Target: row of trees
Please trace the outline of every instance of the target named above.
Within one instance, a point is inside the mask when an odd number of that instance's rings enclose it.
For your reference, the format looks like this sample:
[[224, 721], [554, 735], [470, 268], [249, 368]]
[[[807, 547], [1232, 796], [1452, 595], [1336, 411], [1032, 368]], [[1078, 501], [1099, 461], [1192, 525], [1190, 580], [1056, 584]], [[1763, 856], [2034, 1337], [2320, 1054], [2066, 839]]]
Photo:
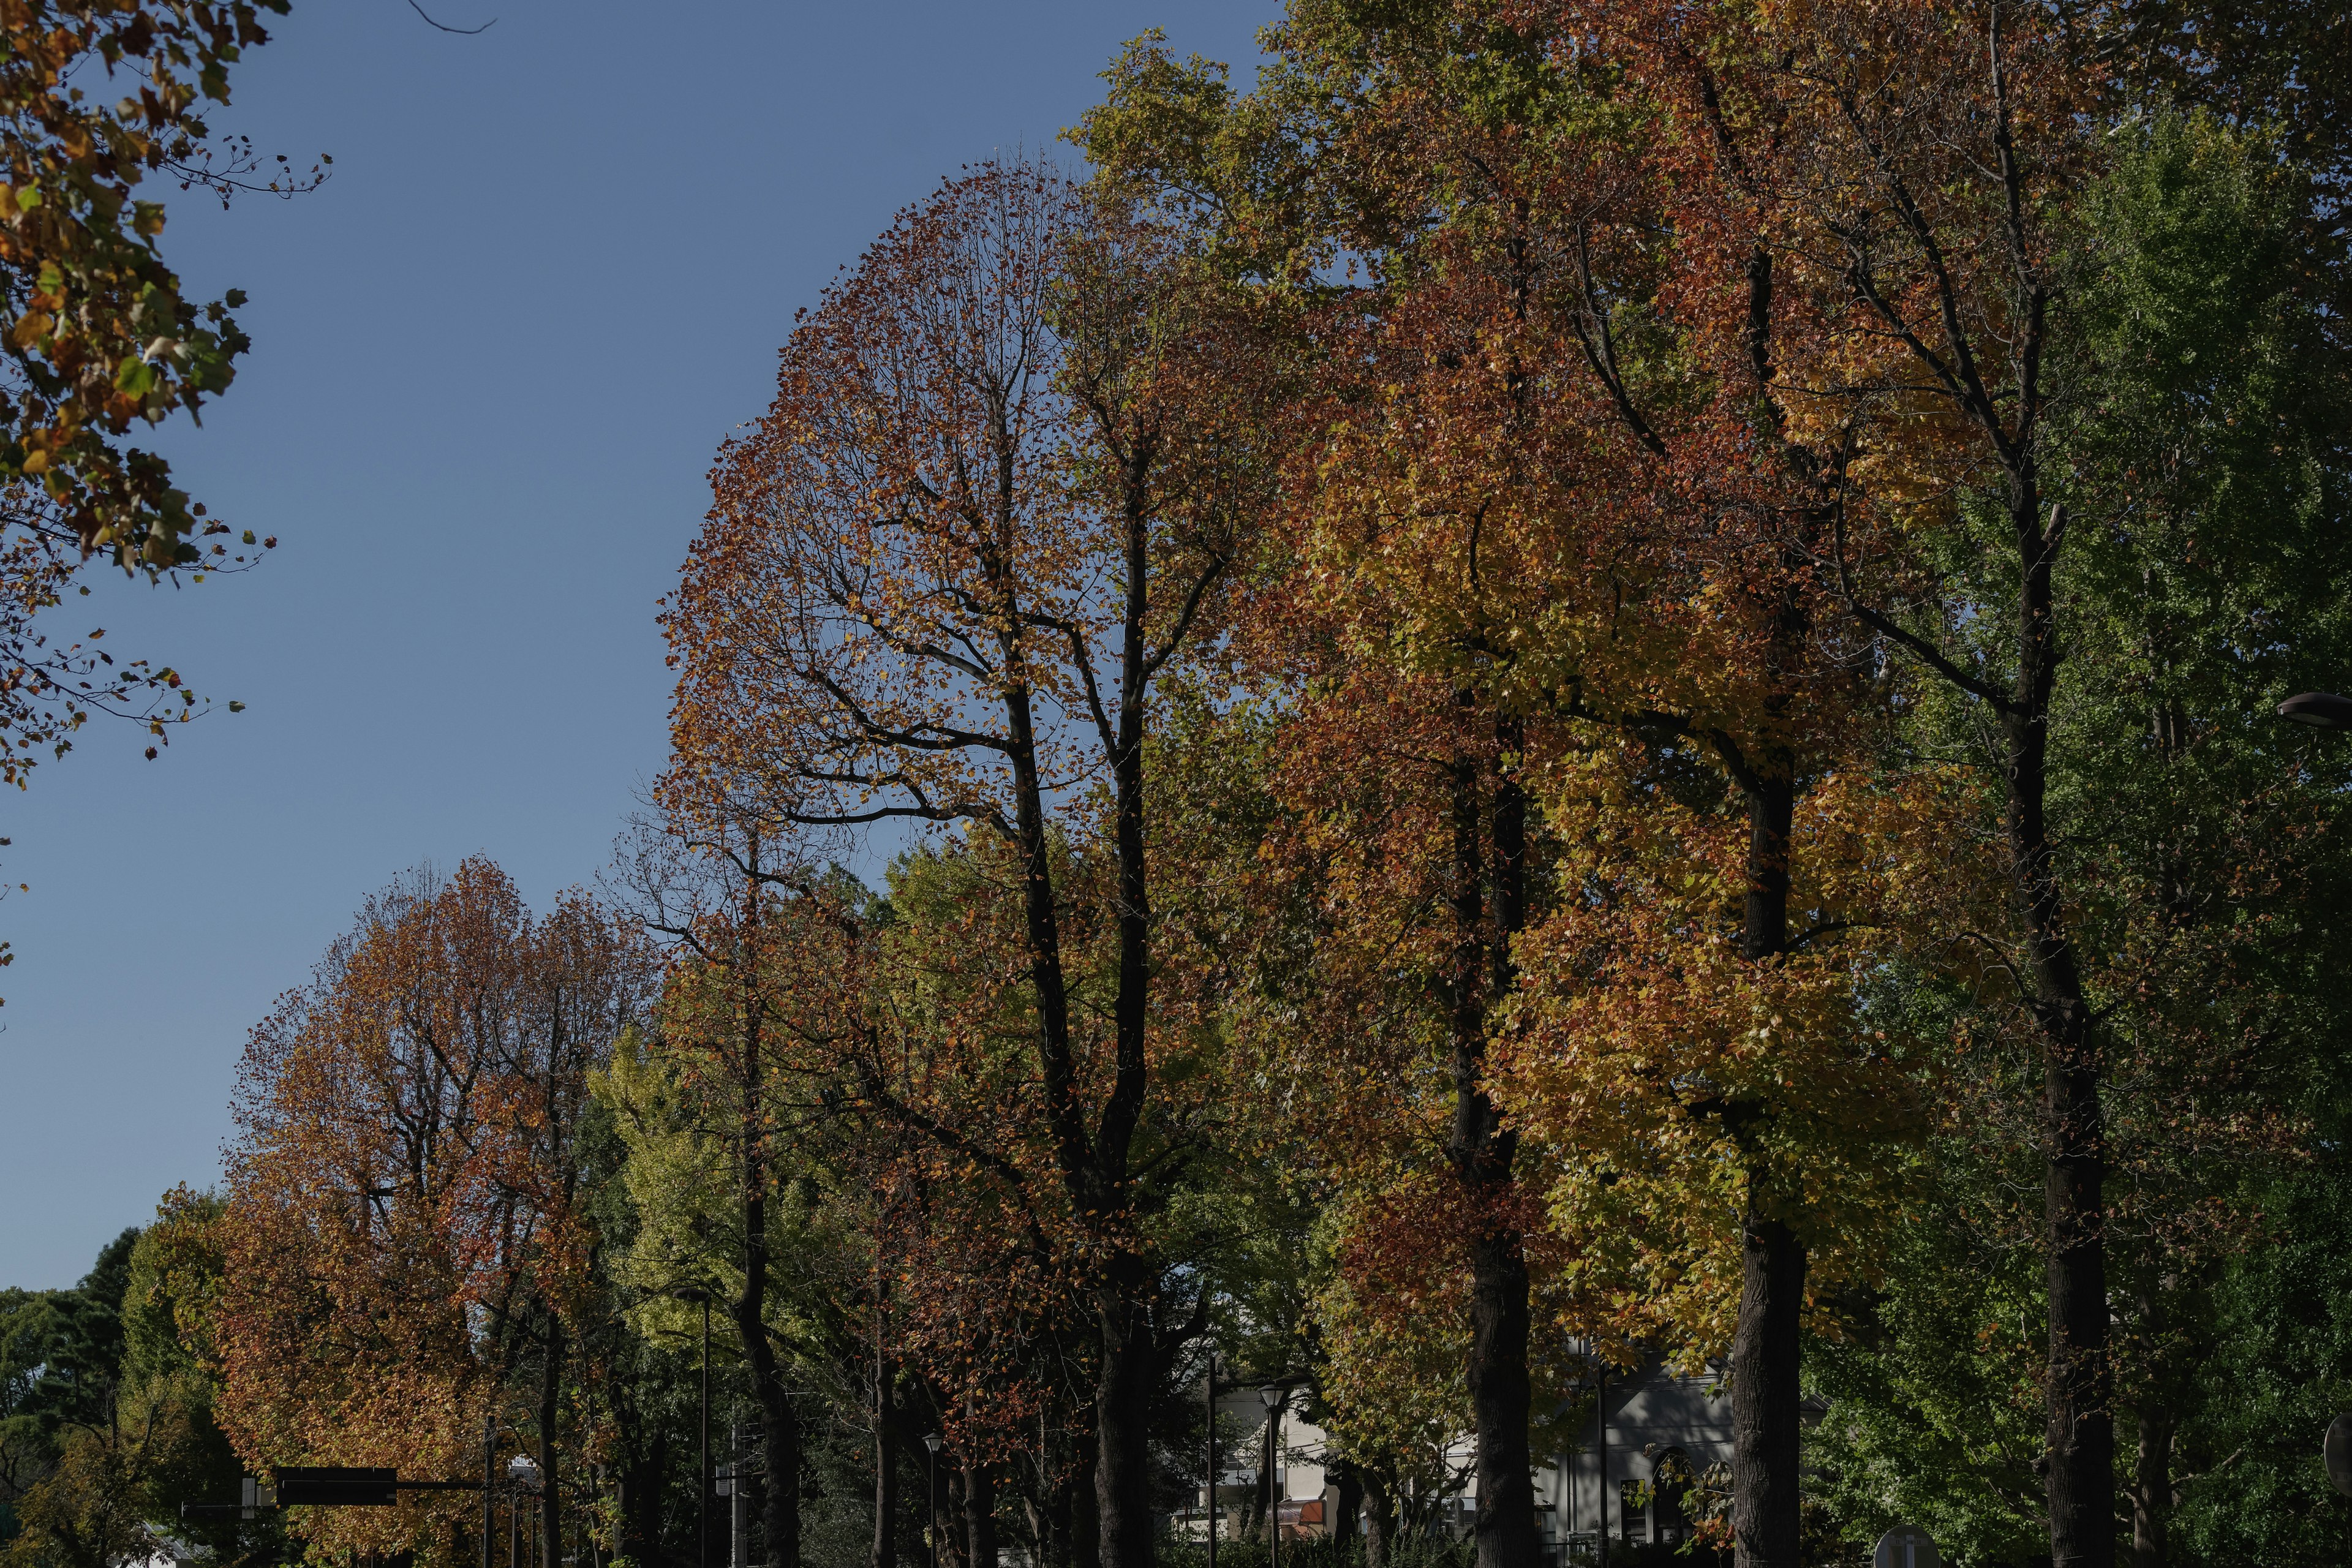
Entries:
[[[2320, 1561], [2318, 1419], [2344, 1393], [2341, 937], [2347, 754], [2270, 717], [2282, 696], [2344, 678], [2347, 385], [2333, 66], [2290, 27], [2218, 28], [2203, 13], [1843, 0], [1791, 6], [1296, 1], [1253, 92], [1145, 37], [1077, 131], [1087, 182], [1032, 161], [977, 165], [905, 213], [795, 328], [768, 416], [720, 455], [711, 512], [662, 616], [677, 673], [673, 763], [605, 892], [535, 919], [488, 863], [395, 885], [253, 1037], [226, 1186], [163, 1220], [210, 1268], [175, 1341], [241, 1460], [467, 1472], [488, 1424], [536, 1453], [546, 1563], [685, 1557], [702, 1313], [716, 1317], [720, 1395], [757, 1428], [760, 1561], [894, 1567], [934, 1519], [946, 1561], [1148, 1568], [1202, 1456], [1194, 1394], [1209, 1359], [1295, 1390], [1331, 1434], [1341, 1515], [1378, 1568], [1469, 1482], [1479, 1568], [1541, 1560], [1530, 1471], [1574, 1432], [1600, 1369], [1656, 1352], [1719, 1369], [1734, 1415], [1731, 1472], [1692, 1483], [1703, 1544], [1753, 1565], [1845, 1561], [1907, 1518], [1968, 1563]], [[396, 1510], [291, 1516], [310, 1549], [476, 1553], [478, 1505], [425, 1494]], [[878, 888], [838, 868], [897, 847]]]

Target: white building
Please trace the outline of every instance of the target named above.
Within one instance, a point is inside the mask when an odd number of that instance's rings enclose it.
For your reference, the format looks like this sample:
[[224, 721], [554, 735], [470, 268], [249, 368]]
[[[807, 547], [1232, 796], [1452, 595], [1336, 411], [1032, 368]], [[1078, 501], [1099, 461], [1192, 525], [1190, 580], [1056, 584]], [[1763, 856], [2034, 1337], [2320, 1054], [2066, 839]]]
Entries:
[[[1681, 1501], [1686, 1485], [1728, 1471], [1732, 1439], [1729, 1397], [1713, 1373], [1679, 1376], [1655, 1358], [1627, 1373], [1611, 1373], [1571, 1453], [1549, 1459], [1534, 1474], [1541, 1529], [1552, 1564], [1563, 1568], [1602, 1562], [1604, 1535], [1610, 1548], [1680, 1545], [1692, 1527]], [[1325, 1433], [1294, 1412], [1286, 1412], [1281, 1427], [1274, 1490], [1286, 1536], [1320, 1536], [1338, 1527], [1338, 1491], [1325, 1471]], [[1265, 1441], [1265, 1410], [1255, 1386], [1219, 1391], [1216, 1405], [1222, 1433], [1247, 1432], [1247, 1438], [1220, 1444], [1218, 1496], [1220, 1540], [1233, 1541], [1255, 1512]], [[1474, 1479], [1441, 1512], [1444, 1527], [1466, 1535], [1475, 1510]], [[1180, 1532], [1198, 1536], [1205, 1523], [1196, 1496], [1195, 1509], [1173, 1522]], [[1454, 1458], [1463, 1471], [1470, 1470], [1467, 1444]]]

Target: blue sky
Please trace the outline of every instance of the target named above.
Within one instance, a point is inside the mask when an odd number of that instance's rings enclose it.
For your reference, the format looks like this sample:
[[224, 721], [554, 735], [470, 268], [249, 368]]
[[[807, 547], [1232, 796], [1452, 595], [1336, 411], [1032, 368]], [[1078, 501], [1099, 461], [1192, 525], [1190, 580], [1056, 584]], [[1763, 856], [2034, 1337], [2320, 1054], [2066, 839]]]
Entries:
[[663, 763], [667, 681], [653, 617], [704, 506], [704, 475], [718, 442], [764, 406], [790, 318], [907, 203], [964, 162], [1052, 142], [1098, 94], [1097, 73], [1120, 41], [1157, 24], [1176, 47], [1246, 66], [1275, 0], [1093, 0], [844, 5], [581, 0], [427, 0], [445, 23], [497, 22], [478, 37], [434, 32], [401, 0], [300, 0], [233, 79], [236, 102], [215, 121], [302, 164], [331, 153], [333, 180], [294, 202], [175, 200], [165, 249], [196, 293], [245, 288], [254, 350], [228, 397], [157, 442], [215, 514], [282, 542], [261, 572], [173, 592], [109, 581], [57, 615], [61, 632], [105, 626], [110, 650], [173, 663], [204, 693], [248, 704], [184, 729], [157, 763], [129, 726], [96, 728], [0, 813], [1, 871], [0, 933], [16, 949], [0, 992], [0, 1285], [64, 1286], [174, 1182], [214, 1179], [244, 1034], [310, 965], [365, 894], [409, 866], [488, 853], [538, 902], [599, 870], [635, 791]]

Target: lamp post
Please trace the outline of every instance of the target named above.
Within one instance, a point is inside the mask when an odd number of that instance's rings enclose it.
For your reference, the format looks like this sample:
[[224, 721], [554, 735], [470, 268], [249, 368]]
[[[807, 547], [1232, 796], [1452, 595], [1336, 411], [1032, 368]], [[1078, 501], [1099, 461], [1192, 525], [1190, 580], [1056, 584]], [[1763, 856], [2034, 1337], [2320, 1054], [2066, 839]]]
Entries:
[[520, 1568], [520, 1499], [524, 1492], [535, 1489], [541, 1478], [540, 1467], [528, 1455], [517, 1454], [507, 1465], [506, 1473], [509, 1485], [509, 1568]]
[[1279, 1516], [1281, 1498], [1277, 1489], [1277, 1432], [1280, 1410], [1286, 1397], [1285, 1390], [1277, 1384], [1268, 1384], [1259, 1387], [1260, 1397], [1267, 1414], [1265, 1448], [1266, 1491], [1268, 1501], [1268, 1522], [1269, 1568], [1279, 1568]]
[[485, 1416], [483, 1448], [483, 1476], [482, 1488], [484, 1499], [481, 1552], [481, 1568], [493, 1568], [492, 1558], [495, 1521], [495, 1438], [497, 1425], [497, 1415], [493, 1411]]
[[1217, 1358], [1213, 1351], [1208, 1359], [1205, 1400], [1207, 1443], [1207, 1482], [1204, 1495], [1206, 1527], [1206, 1568], [1215, 1568], [1217, 1527], [1217, 1517], [1216, 1401]]
[[940, 1550], [937, 1478], [937, 1458], [941, 1446], [941, 1436], [937, 1433], [925, 1435], [923, 1441], [929, 1455], [928, 1509], [931, 1553], [931, 1568], [940, 1568]]

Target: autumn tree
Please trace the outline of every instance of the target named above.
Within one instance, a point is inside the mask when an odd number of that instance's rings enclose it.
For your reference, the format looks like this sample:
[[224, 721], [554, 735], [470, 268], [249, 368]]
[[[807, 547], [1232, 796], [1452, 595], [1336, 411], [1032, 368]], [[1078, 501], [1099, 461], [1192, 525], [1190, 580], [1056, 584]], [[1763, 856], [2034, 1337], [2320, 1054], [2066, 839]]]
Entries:
[[[2043, 1045], [2049, 1323], [2047, 1480], [2052, 1548], [2058, 1562], [2104, 1563], [2112, 1558], [2112, 1426], [2102, 1187], [2105, 1162], [2098, 1045], [2048, 819], [2050, 717], [2061, 661], [2056, 571], [2067, 524], [2043, 481], [2056, 242], [2051, 226], [2087, 157], [2077, 116], [2085, 90], [2053, 27], [2037, 13], [1994, 7], [1821, 10], [1758, 26], [1741, 16], [1690, 36], [1645, 13], [1625, 12], [1614, 36], [1655, 89], [1714, 138], [1714, 165], [1700, 200], [1757, 237], [1820, 325], [1808, 342], [1783, 347], [1783, 363], [1807, 392], [1807, 424], [1861, 422], [1846, 443], [1872, 457], [1856, 487], [1888, 506], [1912, 501], [1950, 515], [1979, 499], [2005, 521], [1995, 598], [1963, 605], [1863, 576], [1843, 536], [1827, 550], [1853, 616], [1933, 677], [1982, 706], [2000, 737], [1993, 760], [2006, 794], [2007, 856], [2019, 915], [2013, 971]], [[1961, 616], [1982, 626], [1999, 614], [2011, 628], [2001, 643], [1960, 649], [1949, 636]]]
[[[377, 1463], [462, 1475], [478, 1460], [485, 1415], [519, 1415], [540, 1447], [543, 1539], [560, 1558], [570, 1484], [562, 1431], [564, 1378], [588, 1243], [578, 1218], [579, 1136], [590, 1068], [647, 1004], [652, 968], [634, 931], [579, 894], [536, 920], [495, 865], [469, 859], [448, 879], [415, 875], [373, 899], [304, 988], [289, 993], [250, 1039], [242, 1069], [224, 1241], [227, 1263], [219, 1328], [223, 1421], [247, 1463]], [[467, 1510], [426, 1501], [384, 1516], [331, 1515], [297, 1523], [313, 1541], [454, 1552]]]
[[687, 1326], [688, 1298], [722, 1300], [759, 1415], [769, 1480], [762, 1490], [761, 1538], [770, 1562], [788, 1565], [800, 1562], [801, 1418], [791, 1399], [792, 1384], [836, 1374], [845, 1334], [854, 1342], [860, 1237], [843, 1234], [841, 1205], [818, 1202], [820, 1188], [841, 1186], [818, 1129], [859, 1042], [874, 950], [859, 887], [847, 877], [815, 874], [730, 816], [677, 816], [642, 839], [633, 867], [644, 920], [675, 944], [652, 1039], [630, 1042], [597, 1083], [629, 1152], [625, 1177], [640, 1222], [622, 1269], [642, 1329], [674, 1339]]
[[[679, 786], [756, 803], [767, 818], [813, 831], [897, 821], [963, 826], [1005, 846], [1017, 877], [1034, 1047], [1059, 1183], [1092, 1237], [1099, 1531], [1105, 1562], [1127, 1568], [1150, 1561], [1147, 1442], [1139, 1413], [1188, 1326], [1153, 1310], [1161, 1275], [1135, 1221], [1163, 1162], [1139, 1169], [1137, 1154], [1165, 1138], [1151, 1085], [1161, 1024], [1154, 1015], [1147, 743], [1161, 683], [1209, 647], [1248, 535], [1257, 445], [1238, 412], [1265, 368], [1193, 282], [1176, 237], [1144, 218], [1095, 206], [1041, 164], [988, 163], [908, 210], [801, 324], [783, 352], [777, 399], [754, 431], [729, 447], [713, 476], [715, 503], [665, 619], [680, 677], [673, 722]], [[1098, 1003], [1075, 1009], [1056, 843], [1066, 835], [1102, 860], [1113, 890], [1118, 960]]]
[[[1323, 753], [1341, 770], [1359, 758], [1397, 786], [1452, 755], [1453, 843], [1384, 855], [1385, 867], [1452, 861], [1449, 908], [1461, 953], [1448, 980], [1463, 1113], [1453, 1147], [1477, 1186], [1507, 1187], [1520, 1132], [1498, 1115], [1488, 1084], [1502, 1005], [1527, 979], [1517, 948], [1562, 887], [1546, 808], [1581, 814], [1538, 779], [1596, 725], [1636, 737], [1667, 771], [1714, 768], [1747, 818], [1733, 961], [1693, 969], [1671, 952], [1704, 928], [1667, 920], [1649, 951], [1664, 969], [1710, 973], [1723, 1017], [1744, 1016], [1770, 973], [1830, 963], [1853, 924], [1790, 900], [1796, 820], [1806, 795], [1874, 746], [1871, 635], [1853, 627], [1824, 561], [1834, 535], [1867, 560], [1885, 520], [1847, 505], [1846, 452], [1807, 423], [1822, 413], [1780, 380], [1780, 358], [1818, 331], [1812, 302], [1782, 284], [1751, 220], [1703, 206], [1689, 165], [1716, 156], [1702, 119], [1684, 120], [1591, 70], [1574, 24], [1527, 8], [1424, 6], [1368, 19], [1300, 6], [1278, 35], [1285, 49], [1254, 104], [1231, 102], [1211, 73], [1139, 48], [1114, 67], [1112, 100], [1088, 128], [1105, 162], [1211, 201], [1255, 237], [1265, 215], [1307, 209], [1331, 226], [1272, 252], [1354, 256], [1370, 270], [1360, 290], [1339, 289], [1323, 323], [1328, 425], [1310, 438], [1315, 471], [1297, 485], [1309, 525], [1301, 551], [1339, 633], [1309, 658], [1307, 713], [1331, 715], [1341, 739]], [[1731, 1337], [1742, 1552], [1775, 1562], [1796, 1550], [1798, 1341], [1809, 1247], [1832, 1239], [1763, 1128], [1782, 1116], [1820, 1131], [1832, 1124], [1801, 1102], [1853, 1088], [1837, 1026], [1801, 1072], [1798, 1050], [1720, 1108], [1748, 1175], [1741, 1311]], [[1525, 1309], [1500, 1340], [1469, 1351], [1473, 1400], [1491, 1374], [1495, 1406], [1479, 1417], [1482, 1551], [1515, 1562], [1534, 1549], [1526, 1521]], [[1497, 1258], [1486, 1293], [1525, 1300], [1525, 1273]], [[1313, 157], [1257, 150], [1287, 135]], [[1415, 719], [1400, 704], [1416, 689], [1431, 711]]]
[[191, 5], [38, 0], [8, 13], [0, 74], [0, 287], [7, 326], [0, 337], [0, 388], [7, 398], [0, 445], [0, 776], [19, 784], [41, 747], [61, 755], [91, 711], [140, 718], [161, 741], [164, 723], [190, 717], [196, 706], [177, 673], [142, 661], [119, 666], [89, 639], [60, 643], [33, 623], [58, 605], [88, 561], [101, 553], [129, 574], [208, 573], [251, 563], [227, 543], [203, 542], [231, 531], [173, 485], [168, 464], [125, 437], [225, 392], [249, 342], [230, 313], [244, 301], [236, 289], [210, 303], [188, 298], [159, 247], [165, 208], [140, 192], [154, 177], [228, 197], [238, 190], [288, 194], [314, 185], [322, 172], [263, 174], [246, 142], [215, 135], [208, 116], [228, 101], [228, 70], [268, 37], [262, 17], [287, 10], [285, 0], [215, 0]]

